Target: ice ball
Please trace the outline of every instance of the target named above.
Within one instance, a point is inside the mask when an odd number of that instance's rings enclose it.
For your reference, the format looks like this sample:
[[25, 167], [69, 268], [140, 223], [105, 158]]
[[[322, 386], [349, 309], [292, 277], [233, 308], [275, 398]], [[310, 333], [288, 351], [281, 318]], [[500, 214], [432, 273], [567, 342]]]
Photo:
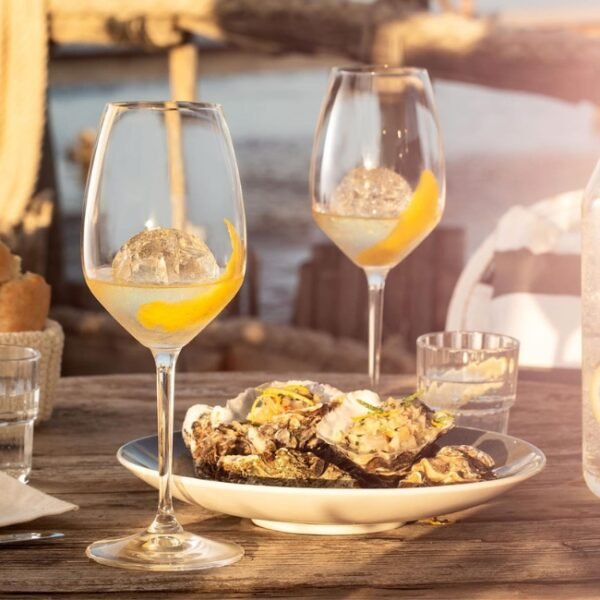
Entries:
[[199, 283], [216, 279], [221, 272], [215, 258], [208, 246], [198, 237], [180, 230], [171, 228], [156, 228], [143, 231], [133, 236], [119, 249], [112, 263], [113, 278], [118, 281], [154, 284]]
[[404, 177], [389, 168], [381, 167], [369, 169], [362, 167], [357, 167], [347, 173], [333, 193], [329, 212], [339, 215], [372, 218], [389, 218], [398, 217], [407, 206], [410, 201], [412, 193], [411, 187]]

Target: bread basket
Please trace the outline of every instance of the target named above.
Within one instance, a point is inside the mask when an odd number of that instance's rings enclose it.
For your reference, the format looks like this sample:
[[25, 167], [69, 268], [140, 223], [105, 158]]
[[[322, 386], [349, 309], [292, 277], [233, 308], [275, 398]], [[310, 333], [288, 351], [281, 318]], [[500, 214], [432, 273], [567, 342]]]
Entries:
[[61, 326], [57, 321], [47, 319], [45, 329], [40, 331], [0, 332], [0, 344], [31, 347], [37, 349], [41, 354], [39, 375], [40, 393], [39, 411], [37, 421], [47, 420], [51, 415], [54, 403], [56, 388], [60, 373], [64, 338], [64, 334]]

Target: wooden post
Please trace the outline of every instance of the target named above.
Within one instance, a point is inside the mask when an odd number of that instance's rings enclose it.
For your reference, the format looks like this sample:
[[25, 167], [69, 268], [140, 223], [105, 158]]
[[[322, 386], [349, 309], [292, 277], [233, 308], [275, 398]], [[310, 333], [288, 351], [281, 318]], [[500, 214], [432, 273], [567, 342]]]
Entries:
[[[185, 229], [186, 219], [185, 175], [184, 162], [182, 152], [181, 125], [180, 115], [175, 111], [168, 111], [165, 116], [167, 131], [170, 188], [172, 209], [172, 227], [179, 229]], [[171, 96], [172, 101], [193, 101], [196, 97], [197, 49], [193, 43], [186, 43], [169, 49], [169, 73]]]
[[196, 86], [198, 62], [198, 47], [193, 43], [185, 43], [169, 49], [169, 77], [171, 94], [172, 100], [183, 101], [194, 101], [196, 98]]

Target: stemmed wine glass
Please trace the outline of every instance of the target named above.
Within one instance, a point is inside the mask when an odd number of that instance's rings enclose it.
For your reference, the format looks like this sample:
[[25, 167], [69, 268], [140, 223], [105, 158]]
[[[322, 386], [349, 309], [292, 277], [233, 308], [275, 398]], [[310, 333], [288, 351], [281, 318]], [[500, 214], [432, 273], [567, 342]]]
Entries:
[[180, 352], [233, 298], [243, 282], [246, 252], [244, 208], [237, 166], [229, 132], [219, 104], [162, 102], [125, 102], [108, 104], [102, 118], [87, 183], [83, 221], [82, 260], [85, 279], [94, 296], [133, 337], [150, 350], [156, 362], [159, 471], [159, 505], [155, 519], [145, 531], [124, 538], [94, 542], [87, 550], [87, 555], [98, 562], [124, 568], [169, 571], [193, 570], [225, 565], [240, 559], [244, 551], [236, 544], [210, 540], [184, 531], [174, 515], [171, 494], [175, 363]]
[[313, 217], [327, 236], [357, 265], [365, 270], [369, 292], [369, 375], [373, 388], [378, 386], [380, 362], [384, 286], [388, 272], [421, 243], [440, 221], [445, 203], [445, 170], [440, 132], [430, 81], [426, 70], [412, 68], [390, 68], [383, 66], [334, 68], [316, 128], [311, 164], [310, 179]]

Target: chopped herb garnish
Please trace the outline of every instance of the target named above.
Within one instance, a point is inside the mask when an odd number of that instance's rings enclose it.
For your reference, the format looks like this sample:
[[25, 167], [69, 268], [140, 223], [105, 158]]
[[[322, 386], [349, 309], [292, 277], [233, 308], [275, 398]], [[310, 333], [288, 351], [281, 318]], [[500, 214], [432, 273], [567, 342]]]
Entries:
[[418, 390], [413, 393], [407, 396], [403, 397], [401, 401], [404, 406], [406, 406], [410, 405], [413, 401], [417, 399], [423, 394], [423, 390]]
[[364, 407], [371, 411], [379, 414], [383, 414], [385, 411], [382, 409], [363, 400], [359, 399], [356, 401]]
[[450, 412], [444, 411], [440, 411], [435, 413], [433, 417], [431, 422], [434, 427], [440, 428], [450, 424], [454, 421], [454, 416]]

